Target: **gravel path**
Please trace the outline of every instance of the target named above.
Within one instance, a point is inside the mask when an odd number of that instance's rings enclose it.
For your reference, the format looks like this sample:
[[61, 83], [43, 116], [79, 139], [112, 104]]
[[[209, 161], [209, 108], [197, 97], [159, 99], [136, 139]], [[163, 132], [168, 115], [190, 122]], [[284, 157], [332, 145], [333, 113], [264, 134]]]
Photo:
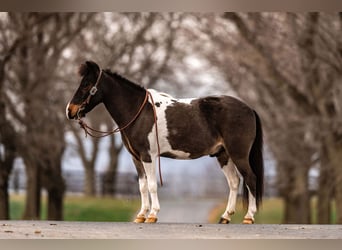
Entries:
[[124, 223], [100, 222], [65, 222], [43, 221], [0, 221], [0, 239], [30, 239], [34, 238], [57, 239], [342, 239], [342, 225], [248, 225], [236, 224], [226, 225], [194, 223], [168, 223], [146, 224]]
[[165, 223], [207, 223], [210, 211], [218, 204], [223, 201], [220, 199], [205, 199], [201, 198], [173, 199], [163, 200], [161, 197], [160, 201], [161, 209], [158, 215], [158, 222]]
[[222, 200], [212, 199], [177, 199], [167, 200], [160, 199], [161, 207], [158, 223], [154, 224], [119, 223], [107, 222], [79, 222], [33, 221], [0, 221], [0, 239], [65, 239], [342, 239], [342, 225], [273, 225], [257, 224], [251, 225], [233, 224], [227, 225], [211, 224], [207, 224], [209, 212]]

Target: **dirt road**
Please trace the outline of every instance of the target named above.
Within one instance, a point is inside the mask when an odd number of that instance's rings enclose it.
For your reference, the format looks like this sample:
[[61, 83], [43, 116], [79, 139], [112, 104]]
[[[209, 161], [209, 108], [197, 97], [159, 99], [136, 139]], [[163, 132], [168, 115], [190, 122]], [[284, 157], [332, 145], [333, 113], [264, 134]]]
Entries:
[[0, 221], [0, 239], [30, 239], [34, 238], [57, 239], [342, 239], [342, 225], [241, 225], [235, 224], [227, 225], [192, 223], [168, 223], [146, 224], [123, 223], [101, 222], [66, 222], [44, 221]]
[[161, 209], [158, 215], [158, 222], [167, 223], [207, 223], [210, 212], [214, 207], [222, 201], [222, 199], [194, 198], [176, 199], [165, 199], [161, 198], [160, 201]]

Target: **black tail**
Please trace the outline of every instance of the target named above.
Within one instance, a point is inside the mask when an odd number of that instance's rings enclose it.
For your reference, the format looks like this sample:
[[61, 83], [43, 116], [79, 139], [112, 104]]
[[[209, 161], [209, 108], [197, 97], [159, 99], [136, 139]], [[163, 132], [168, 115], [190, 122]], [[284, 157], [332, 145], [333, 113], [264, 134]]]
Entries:
[[[256, 178], [256, 204], [257, 208], [258, 208], [262, 201], [264, 181], [264, 172], [263, 151], [263, 135], [261, 121], [255, 110], [254, 112], [256, 120], [256, 136], [251, 149], [249, 157], [249, 162], [253, 172], [255, 174]], [[244, 200], [246, 200], [248, 196], [247, 193], [248, 193], [247, 188], [244, 188]]]

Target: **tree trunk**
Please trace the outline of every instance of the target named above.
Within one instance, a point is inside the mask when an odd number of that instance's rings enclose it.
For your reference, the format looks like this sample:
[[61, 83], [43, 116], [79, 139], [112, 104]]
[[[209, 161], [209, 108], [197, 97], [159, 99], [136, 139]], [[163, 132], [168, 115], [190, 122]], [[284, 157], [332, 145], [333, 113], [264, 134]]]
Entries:
[[10, 219], [9, 208], [9, 196], [8, 192], [9, 184], [9, 177], [11, 173], [13, 167], [13, 163], [15, 158], [15, 147], [14, 149], [13, 145], [10, 145], [6, 144], [8, 145], [4, 145], [4, 153], [2, 158], [0, 155], [0, 220], [5, 220]]
[[116, 187], [115, 189], [116, 181], [117, 171], [114, 169], [107, 169], [102, 178], [102, 195], [105, 196], [114, 196], [116, 192]]
[[94, 196], [96, 195], [96, 191], [95, 182], [96, 184], [95, 177], [95, 170], [92, 166], [88, 165], [85, 168], [85, 177], [84, 190], [84, 194], [87, 196]]
[[55, 166], [48, 166], [43, 173], [43, 178], [42, 182], [47, 191], [48, 196], [47, 197], [47, 220], [63, 220], [63, 204], [65, 188], [65, 183], [61, 173], [60, 164], [57, 164], [58, 160], [56, 160]]
[[[335, 185], [335, 190], [334, 190], [336, 205], [336, 209], [337, 213], [336, 218], [336, 223], [341, 224], [342, 224], [342, 139], [337, 135], [332, 133], [326, 137], [325, 139], [329, 160], [333, 173], [335, 177], [334, 181]], [[333, 183], [330, 185], [333, 186]]]
[[13, 163], [15, 158], [15, 148], [10, 141], [10, 144], [6, 143], [6, 140], [3, 140], [3, 142], [4, 152], [2, 156], [0, 156], [0, 220], [5, 220], [10, 219], [9, 210], [9, 196], [8, 192], [9, 182], [9, 177], [11, 173], [13, 167]]
[[64, 190], [59, 189], [57, 188], [53, 188], [55, 189], [48, 190], [48, 200], [47, 204], [48, 208], [47, 219], [50, 220], [63, 220], [63, 204], [64, 194]]
[[99, 138], [90, 138], [91, 143], [92, 141], [92, 146], [93, 148], [89, 158], [83, 141], [81, 136], [79, 132], [79, 129], [71, 125], [70, 128], [77, 142], [78, 146], [78, 151], [80, 158], [81, 158], [85, 173], [85, 177], [83, 189], [85, 195], [88, 196], [93, 196], [96, 194], [95, 177], [95, 164], [97, 157], [98, 153], [99, 143], [100, 142]]
[[306, 224], [310, 223], [311, 218], [310, 203], [310, 197], [308, 187], [308, 171], [307, 167], [303, 166], [297, 166], [290, 163], [286, 163], [292, 165], [288, 166], [283, 166], [284, 170], [282, 171], [281, 178], [285, 178], [288, 179], [284, 181], [282, 186], [281, 195], [283, 197], [285, 206], [285, 211], [283, 221], [283, 223], [288, 224]]
[[26, 193], [26, 200], [25, 209], [23, 217], [23, 219], [30, 220], [38, 220], [40, 219], [40, 215], [41, 193], [41, 188], [40, 173], [39, 168], [38, 166], [33, 164], [28, 164], [26, 161], [25, 166], [26, 164], [27, 185], [26, 183], [27, 188]]
[[58, 170], [55, 169], [48, 171], [52, 173], [46, 179], [47, 182], [48, 180], [47, 190], [48, 194], [47, 211], [47, 219], [50, 220], [63, 220], [63, 215], [64, 195], [66, 187], [65, 186], [65, 182], [63, 178], [61, 173], [60, 164], [58, 164]]
[[120, 146], [116, 146], [115, 134], [110, 137], [111, 139], [111, 143], [109, 149], [110, 161], [107, 169], [102, 178], [102, 195], [106, 196], [111, 196], [115, 195], [116, 191], [116, 182], [117, 176], [118, 162], [119, 154], [122, 148], [122, 143]]
[[309, 195], [303, 194], [299, 194], [297, 195], [289, 195], [284, 197], [285, 207], [285, 212], [283, 222], [285, 224], [309, 224], [311, 221], [310, 206], [310, 202]]
[[[12, 127], [6, 119], [5, 103], [2, 94], [2, 85], [0, 85], [0, 144], [3, 148], [2, 153], [0, 151], [0, 220], [10, 219], [9, 211], [9, 207], [8, 180], [12, 170], [16, 152], [16, 148], [15, 143], [16, 135], [13, 126]], [[3, 76], [3, 69], [0, 65], [0, 84], [2, 84]]]
[[317, 194], [318, 199], [317, 202], [317, 223], [322, 224], [330, 224], [332, 216], [331, 215], [332, 210], [331, 209], [331, 204], [333, 192], [333, 187], [335, 183], [334, 177], [328, 157], [328, 153], [324, 144], [321, 148], [320, 163], [320, 167], [319, 184]]
[[4, 170], [1, 166], [0, 173], [0, 220], [6, 220], [10, 219], [9, 212], [9, 204], [8, 185], [8, 178], [7, 173], [3, 173], [6, 172], [2, 170]]

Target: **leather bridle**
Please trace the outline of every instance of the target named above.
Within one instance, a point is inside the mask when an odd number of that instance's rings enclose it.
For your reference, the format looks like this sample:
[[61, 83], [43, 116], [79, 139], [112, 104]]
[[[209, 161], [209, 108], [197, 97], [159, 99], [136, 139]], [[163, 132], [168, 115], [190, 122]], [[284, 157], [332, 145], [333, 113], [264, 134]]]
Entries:
[[91, 97], [95, 95], [98, 89], [97, 88], [98, 85], [101, 77], [103, 73], [103, 70], [101, 70], [96, 81], [94, 86], [89, 90], [89, 94], [85, 101], [83, 101], [77, 113], [77, 120], [81, 120], [80, 113], [84, 109], [87, 104], [89, 104]]
[[[77, 113], [77, 120], [80, 126], [85, 132], [85, 136], [90, 135], [91, 137], [100, 138], [122, 131], [131, 125], [138, 118], [146, 104], [151, 97], [155, 127], [156, 125], [156, 136], [158, 155], [159, 170], [159, 174], [161, 186], [163, 186], [163, 182], [161, 172], [160, 149], [159, 138], [158, 134], [157, 119], [156, 111], [154, 101], [151, 93], [147, 89], [144, 100], [140, 106], [137, 112], [134, 116], [128, 123], [121, 127], [118, 127], [110, 131], [101, 131], [93, 128], [86, 124], [82, 119], [79, 114], [85, 107], [89, 103], [91, 98], [97, 93], [97, 87], [101, 78], [103, 70], [101, 70], [94, 86], [89, 90], [89, 94], [87, 98], [81, 105]], [[132, 149], [135, 156], [137, 155]], [[98, 134], [94, 134], [94, 132], [97, 133]]]

